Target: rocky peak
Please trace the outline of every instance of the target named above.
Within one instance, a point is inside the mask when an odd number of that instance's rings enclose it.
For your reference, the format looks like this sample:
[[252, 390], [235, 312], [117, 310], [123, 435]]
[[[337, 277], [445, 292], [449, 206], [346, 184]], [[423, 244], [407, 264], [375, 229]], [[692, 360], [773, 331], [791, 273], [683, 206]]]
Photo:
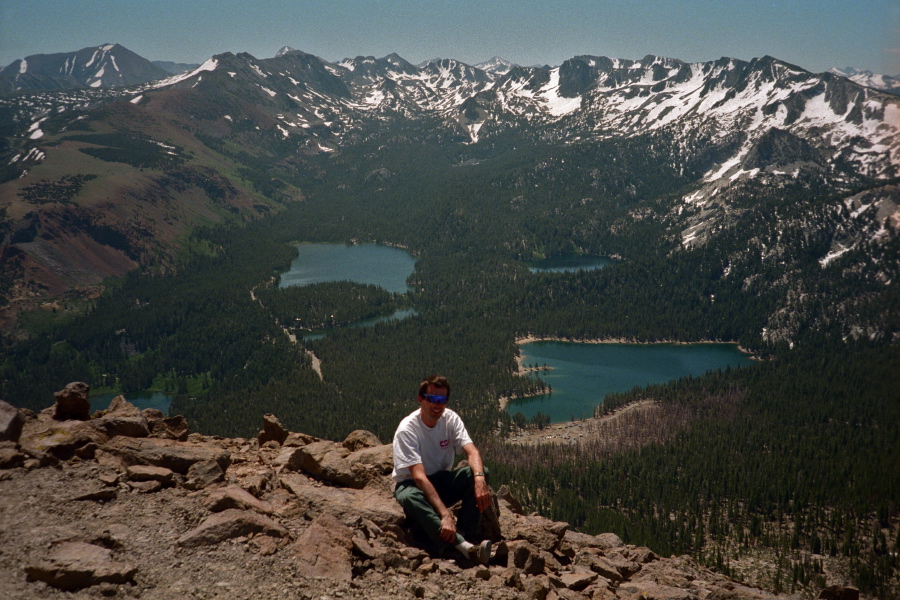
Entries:
[[[482, 536], [493, 540], [495, 551], [488, 565], [473, 565], [461, 556], [433, 557], [407, 530], [403, 513], [391, 495], [392, 448], [365, 430], [354, 432], [341, 443], [286, 430], [274, 415], [266, 415], [257, 439], [226, 439], [188, 433], [186, 421], [151, 410], [141, 411], [119, 396], [108, 410], [74, 418], [56, 405], [38, 414], [0, 402], [0, 509], [4, 526], [4, 542], [0, 548], [0, 595], [23, 599], [69, 598], [68, 592], [82, 589], [109, 597], [286, 598], [519, 598], [523, 599], [772, 598], [773, 594], [738, 583], [702, 567], [689, 557], [660, 558], [649, 549], [626, 544], [614, 534], [586, 535], [571, 530], [567, 524], [527, 514], [504, 486], [497, 490], [483, 520]], [[76, 405], [84, 383], [57, 396]]]

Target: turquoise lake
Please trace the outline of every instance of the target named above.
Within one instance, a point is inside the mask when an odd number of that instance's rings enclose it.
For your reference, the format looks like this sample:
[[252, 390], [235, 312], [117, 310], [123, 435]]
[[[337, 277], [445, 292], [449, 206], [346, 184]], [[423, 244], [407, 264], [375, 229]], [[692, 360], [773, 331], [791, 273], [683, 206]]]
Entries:
[[360, 283], [377, 285], [393, 293], [405, 293], [411, 290], [406, 283], [407, 277], [413, 273], [416, 259], [403, 250], [375, 244], [349, 245], [320, 243], [296, 244], [299, 255], [293, 261], [289, 270], [281, 275], [280, 287], [294, 286], [336, 281], [350, 281]]
[[670, 381], [689, 375], [698, 376], [710, 371], [752, 364], [751, 359], [739, 351], [735, 344], [608, 344], [547, 341], [527, 343], [520, 347], [525, 367], [548, 366], [552, 370], [540, 371], [528, 376], [537, 375], [552, 388], [552, 393], [513, 401], [506, 408], [511, 415], [520, 412], [529, 419], [538, 412], [551, 416], [553, 423], [569, 421], [573, 418], [591, 417], [595, 406], [601, 403], [607, 393], [627, 391], [635, 387]]

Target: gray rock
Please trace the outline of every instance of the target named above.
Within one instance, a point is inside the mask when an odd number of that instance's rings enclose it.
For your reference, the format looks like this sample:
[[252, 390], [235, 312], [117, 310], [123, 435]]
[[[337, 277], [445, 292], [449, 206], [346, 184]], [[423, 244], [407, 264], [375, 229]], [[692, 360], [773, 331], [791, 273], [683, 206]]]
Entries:
[[52, 586], [65, 590], [75, 590], [105, 582], [118, 584], [132, 581], [138, 569], [129, 563], [113, 561], [111, 549], [83, 542], [63, 542], [55, 547], [45, 560], [26, 566], [25, 570], [30, 579], [42, 581]]
[[90, 387], [87, 383], [81, 382], [73, 382], [66, 385], [64, 389], [55, 393], [56, 404], [54, 414], [54, 418], [58, 420], [79, 420], [84, 421], [89, 419], [90, 415], [89, 393]]
[[187, 532], [177, 540], [177, 544], [183, 547], [194, 547], [217, 544], [229, 539], [259, 533], [279, 538], [289, 536], [288, 530], [281, 525], [267, 517], [254, 512], [235, 509], [229, 509], [210, 516], [199, 526]]
[[18, 410], [7, 402], [0, 400], [0, 442], [7, 441], [17, 442], [21, 433], [23, 424], [23, 419]]

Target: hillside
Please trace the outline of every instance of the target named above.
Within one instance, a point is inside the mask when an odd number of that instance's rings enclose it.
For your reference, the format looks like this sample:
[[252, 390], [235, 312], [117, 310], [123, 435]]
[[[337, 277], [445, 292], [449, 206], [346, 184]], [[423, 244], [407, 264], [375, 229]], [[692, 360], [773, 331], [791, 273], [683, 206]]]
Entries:
[[[397, 55], [352, 58], [333, 64], [293, 49], [268, 60], [226, 52], [189, 72], [141, 86], [22, 94], [0, 100], [2, 179], [2, 294], [12, 315], [75, 286], [91, 285], [139, 265], [170, 265], [195, 226], [280, 213], [285, 205], [321, 190], [330, 196], [341, 190], [365, 196], [384, 190], [411, 192], [410, 182], [430, 179], [433, 170], [477, 193], [494, 190], [483, 210], [518, 208], [543, 221], [550, 214], [557, 234], [568, 228], [568, 249], [528, 225], [508, 226], [503, 244], [528, 259], [542, 252], [587, 251], [626, 254], [621, 244], [600, 244], [597, 239], [625, 226], [631, 234], [670, 240], [666, 252], [724, 239], [729, 247], [758, 247], [762, 259], [782, 258], [782, 248], [765, 239], [795, 229], [825, 267], [843, 255], [850, 270], [874, 268], [882, 282], [895, 279], [887, 261], [878, 256], [892, 240], [897, 218], [896, 179], [900, 173], [900, 99], [829, 73], [815, 75], [771, 57], [692, 64], [653, 55], [639, 61], [577, 56], [556, 67], [476, 68], [447, 58], [415, 67]], [[862, 252], [873, 259], [850, 265], [852, 250], [871, 244]], [[794, 215], [794, 197], [813, 201]], [[360, 234], [345, 227], [344, 239]], [[388, 231], [368, 234], [385, 239]], [[873, 324], [853, 324], [864, 331]]]
[[[5, 525], [0, 560], [0, 592], [22, 600], [68, 598], [75, 592], [112, 597], [170, 598], [175, 597], [270, 598], [335, 596], [349, 598], [495, 598], [546, 599], [729, 598], [740, 600], [786, 597], [745, 586], [701, 567], [688, 557], [659, 557], [648, 549], [624, 544], [615, 534], [592, 536], [571, 531], [566, 524], [523, 514], [517, 501], [502, 487], [485, 515], [483, 533], [496, 542], [490, 565], [476, 566], [463, 559], [431, 557], [409, 538], [402, 511], [390, 495], [391, 448], [366, 431], [356, 431], [340, 444], [284, 430], [273, 415], [266, 415], [257, 439], [227, 439], [189, 434], [186, 420], [138, 410], [122, 398], [89, 419], [76, 414], [79, 397], [87, 407], [87, 387], [74, 383], [59, 393], [57, 404], [37, 415], [2, 404], [3, 444], [0, 456], [0, 511]], [[856, 589], [834, 588], [831, 598], [859, 597]]]

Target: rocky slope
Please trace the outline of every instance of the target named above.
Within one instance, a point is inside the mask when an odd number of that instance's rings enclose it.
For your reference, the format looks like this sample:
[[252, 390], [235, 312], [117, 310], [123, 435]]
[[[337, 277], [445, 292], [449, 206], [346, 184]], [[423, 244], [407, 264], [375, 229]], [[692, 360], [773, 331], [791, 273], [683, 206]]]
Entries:
[[[534, 514], [528, 516], [503, 486], [485, 517], [482, 534], [494, 540], [494, 555], [489, 565], [477, 566], [459, 557], [432, 557], [412, 539], [390, 491], [391, 448], [366, 431], [356, 431], [341, 443], [283, 430], [276, 417], [266, 414], [258, 439], [222, 439], [190, 433], [183, 417], [166, 418], [155, 410], [139, 410], [119, 396], [107, 410], [88, 416], [87, 385], [71, 384], [57, 395], [57, 404], [38, 414], [0, 404], [0, 597], [32, 599], [111, 597], [172, 598], [377, 598], [667, 599], [772, 598], [776, 595], [738, 583], [701, 567], [689, 557], [659, 557], [647, 548], [626, 545], [615, 534], [584, 535]], [[855, 589], [826, 590], [826, 597], [855, 597]]]

